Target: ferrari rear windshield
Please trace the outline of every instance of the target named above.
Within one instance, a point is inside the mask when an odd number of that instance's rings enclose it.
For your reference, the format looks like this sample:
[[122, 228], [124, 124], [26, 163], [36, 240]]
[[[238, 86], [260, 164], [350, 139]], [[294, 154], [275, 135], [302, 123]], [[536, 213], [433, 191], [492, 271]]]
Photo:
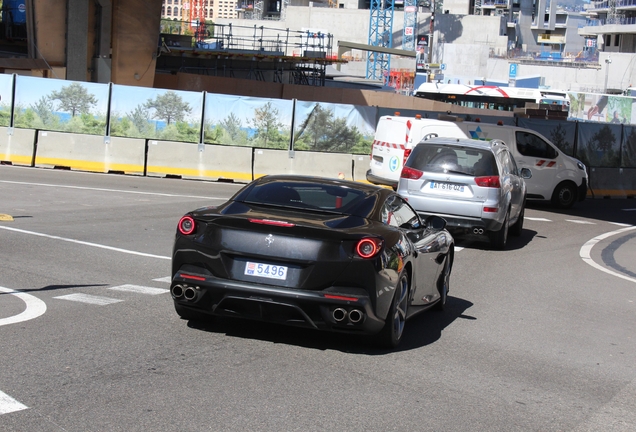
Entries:
[[287, 182], [270, 182], [257, 185], [244, 197], [243, 201], [248, 203], [319, 210], [346, 213], [355, 208], [365, 199], [366, 195], [364, 191], [353, 189], [344, 185], [339, 185], [304, 182]]

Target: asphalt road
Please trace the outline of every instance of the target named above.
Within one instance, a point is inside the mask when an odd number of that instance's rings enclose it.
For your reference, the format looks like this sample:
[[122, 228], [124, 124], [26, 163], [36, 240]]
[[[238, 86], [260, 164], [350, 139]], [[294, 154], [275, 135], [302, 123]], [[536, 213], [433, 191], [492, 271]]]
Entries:
[[459, 238], [447, 312], [426, 313], [407, 323], [403, 344], [395, 352], [381, 351], [354, 337], [230, 319], [206, 326], [194, 326], [176, 316], [168, 290], [172, 241], [178, 217], [190, 209], [222, 202], [241, 186], [181, 180], [95, 174], [0, 166], [0, 214], [12, 215], [13, 221], [0, 221], [0, 431], [233, 431], [636, 431], [636, 203], [632, 200], [588, 200], [563, 213], [537, 203], [527, 209], [523, 236], [511, 239], [508, 251], [491, 251], [486, 243]]

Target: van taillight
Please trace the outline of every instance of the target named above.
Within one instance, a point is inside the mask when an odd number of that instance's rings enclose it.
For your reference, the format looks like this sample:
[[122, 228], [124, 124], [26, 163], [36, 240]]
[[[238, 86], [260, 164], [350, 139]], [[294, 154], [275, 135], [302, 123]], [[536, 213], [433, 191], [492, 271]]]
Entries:
[[406, 149], [405, 148], [404, 153], [403, 165], [406, 165], [406, 162], [408, 158], [411, 153], [412, 149]]
[[400, 177], [402, 178], [415, 180], [420, 179], [423, 174], [423, 172], [412, 168], [410, 167], [406, 167], [406, 166], [402, 169]]
[[476, 184], [481, 187], [499, 188], [501, 187], [500, 180], [499, 176], [485, 176], [483, 177], [475, 177], [474, 179]]

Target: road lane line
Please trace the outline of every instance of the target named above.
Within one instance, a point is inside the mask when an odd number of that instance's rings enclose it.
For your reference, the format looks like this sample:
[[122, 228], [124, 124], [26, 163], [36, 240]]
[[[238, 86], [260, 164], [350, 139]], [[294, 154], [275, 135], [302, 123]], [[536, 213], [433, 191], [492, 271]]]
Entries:
[[580, 220], [572, 220], [566, 219], [567, 222], [570, 222], [580, 224], [587, 224], [591, 225], [593, 224], [595, 225], [596, 223], [588, 221]]
[[539, 221], [551, 222], [551, 220], [549, 219], [543, 218], [531, 217], [525, 216], [525, 218], [526, 220]]
[[98, 305], [102, 306], [121, 302], [124, 300], [92, 295], [88, 294], [76, 293], [60, 296], [52, 297], [56, 299], [73, 301], [90, 304]]
[[30, 231], [19, 229], [2, 226], [0, 224], [0, 229], [4, 229], [10, 231], [37, 236], [79, 244], [89, 246], [95, 247], [118, 252], [147, 257], [168, 260], [172, 258], [168, 256], [162, 256], [151, 254], [128, 250], [94, 243], [77, 240]]
[[167, 276], [165, 277], [153, 279], [153, 281], [165, 283], [171, 283], [171, 277], [169, 276]]
[[0, 287], [0, 292], [1, 292], [13, 295], [21, 299], [26, 305], [26, 309], [19, 314], [14, 316], [0, 319], [0, 326], [2, 326], [17, 323], [37, 318], [45, 313], [47, 308], [45, 303], [43, 301], [32, 295], [24, 293], [8, 288]]
[[602, 240], [615, 235], [624, 233], [636, 229], [636, 226], [629, 226], [631, 227], [624, 228], [614, 231], [602, 234], [590, 240], [583, 245], [580, 250], [580, 256], [583, 260], [585, 262], [593, 267], [606, 273], [632, 282], [636, 283], [636, 279], [608, 269], [595, 262], [591, 257], [591, 251], [594, 246]]
[[163, 294], [169, 292], [169, 289], [158, 288], [143, 286], [128, 284], [123, 285], [109, 288], [111, 290], [129, 292], [144, 294], [154, 295]]
[[1, 391], [0, 392], [0, 415], [22, 410], [29, 408]]
[[125, 193], [143, 195], [148, 195], [168, 197], [172, 197], [193, 198], [197, 199], [220, 200], [226, 201], [228, 198], [213, 197], [197, 196], [173, 194], [149, 192], [121, 190], [103, 188], [85, 187], [65, 185], [61, 185], [37, 183], [9, 181], [0, 180], [0, 183], [14, 184], [34, 186], [38, 186], [62, 188], [96, 191], [108, 192]]

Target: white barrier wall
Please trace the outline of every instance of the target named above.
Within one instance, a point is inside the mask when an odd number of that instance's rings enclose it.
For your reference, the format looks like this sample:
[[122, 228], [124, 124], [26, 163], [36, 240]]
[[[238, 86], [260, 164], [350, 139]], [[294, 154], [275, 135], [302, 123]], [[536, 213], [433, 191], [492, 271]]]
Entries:
[[292, 157], [290, 157], [290, 152], [285, 150], [254, 149], [254, 178], [272, 174], [293, 174], [310, 175], [333, 178], [343, 178], [348, 180], [352, 180], [352, 154], [322, 153], [302, 151], [291, 152]]
[[38, 137], [35, 163], [35, 167], [63, 167], [77, 170], [106, 173], [111, 172], [140, 175], [144, 175], [145, 139], [139, 139], [110, 137], [109, 142], [102, 136], [40, 131]]
[[228, 179], [242, 183], [249, 183], [252, 179], [252, 147], [239, 147], [208, 145], [203, 145], [188, 143], [150, 140], [148, 144], [147, 171], [147, 176], [179, 176], [183, 178], [204, 179], [209, 180]]
[[352, 155], [353, 162], [354, 168], [353, 180], [363, 182], [367, 182], [366, 178], [366, 174], [370, 167], [370, 157], [367, 155]]
[[31, 166], [33, 162], [35, 137], [35, 130], [31, 129], [13, 129], [5, 127], [0, 127], [0, 161], [5, 162], [9, 162], [15, 165], [24, 165]]

